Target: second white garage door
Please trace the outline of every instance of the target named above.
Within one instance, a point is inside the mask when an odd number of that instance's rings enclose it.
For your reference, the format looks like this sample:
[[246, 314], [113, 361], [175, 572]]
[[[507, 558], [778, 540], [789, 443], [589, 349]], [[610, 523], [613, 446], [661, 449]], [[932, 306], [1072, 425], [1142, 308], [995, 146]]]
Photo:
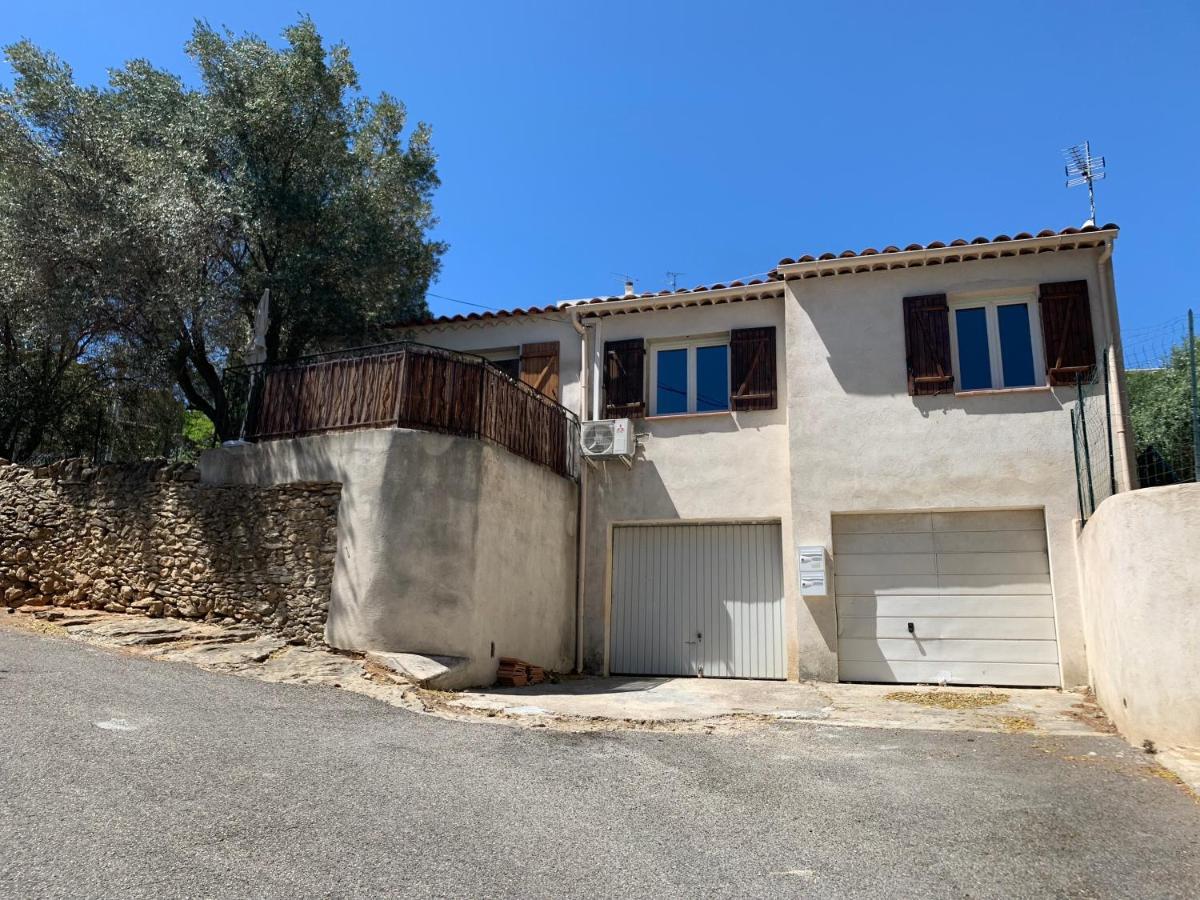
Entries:
[[682, 524], [614, 527], [611, 596], [611, 670], [612, 674], [663, 675], [781, 679], [786, 676], [780, 525], [776, 524]]
[[912, 513], [835, 516], [833, 523], [840, 678], [846, 681], [1054, 686], [1061, 684], [1044, 518], [1041, 511], [1011, 511]]

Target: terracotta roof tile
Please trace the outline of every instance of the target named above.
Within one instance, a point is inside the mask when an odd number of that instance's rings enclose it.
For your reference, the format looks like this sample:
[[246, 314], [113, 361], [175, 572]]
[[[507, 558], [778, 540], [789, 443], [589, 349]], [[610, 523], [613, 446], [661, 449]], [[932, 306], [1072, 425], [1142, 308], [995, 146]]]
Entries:
[[[760, 296], [779, 296], [774, 284], [785, 279], [779, 271], [773, 269], [765, 279], [736, 280], [724, 283], [636, 294], [631, 298], [623, 295], [603, 296], [568, 303], [430, 317], [417, 321], [397, 323], [390, 327], [401, 328], [491, 320], [561, 312], [581, 306], [608, 303], [631, 299], [654, 299], [677, 296], [684, 302], [689, 296], [712, 291], [765, 286], [764, 291], [747, 295], [747, 299]], [[971, 239], [957, 238], [947, 243], [935, 241], [928, 244], [912, 243], [902, 248], [891, 244], [880, 250], [870, 247], [858, 251], [846, 250], [838, 254], [826, 252], [817, 257], [807, 253], [795, 259], [788, 257], [779, 260], [778, 266], [856, 259], [923, 250], [932, 250], [1008, 243], [1033, 239], [1035, 235], [1023, 230], [1011, 237], [1004, 233], [991, 238], [981, 236]], [[1070, 227], [1060, 230], [1044, 229], [1036, 233], [1037, 238], [1061, 236], [1086, 235], [1093, 232], [1118, 230], [1116, 223], [1100, 226], [1088, 225], [1081, 228]], [[836, 267], [835, 273], [869, 271], [897, 265], [883, 260], [865, 261], [861, 264]], [[961, 255], [949, 256], [946, 261], [953, 262], [991, 256], [987, 252], [971, 250]], [[996, 256], [1014, 255], [1020, 252], [1038, 252], [1032, 249], [1001, 251]], [[940, 264], [941, 259], [930, 259], [924, 264]], [[721, 302], [720, 297], [715, 301], [706, 299], [704, 303]]]
[[[1012, 236], [1001, 234], [991, 238], [980, 236], [968, 241], [963, 238], [956, 238], [948, 244], [941, 241], [934, 241], [928, 244], [912, 243], [902, 249], [892, 244], [879, 251], [873, 248], [867, 248], [860, 251], [846, 250], [839, 254], [827, 252], [815, 257], [808, 254], [796, 258], [786, 257], [779, 261], [779, 266], [839, 259], [851, 259], [875, 255], [973, 245], [992, 244], [1034, 239], [1034, 235], [1026, 231], [1021, 231]], [[1070, 227], [1057, 231], [1053, 229], [1044, 229], [1036, 234], [1037, 238], [1060, 236], [1082, 235], [1099, 231], [1118, 230], [1118, 225], [1110, 223], [1102, 226], [1088, 225], [1081, 228]]]

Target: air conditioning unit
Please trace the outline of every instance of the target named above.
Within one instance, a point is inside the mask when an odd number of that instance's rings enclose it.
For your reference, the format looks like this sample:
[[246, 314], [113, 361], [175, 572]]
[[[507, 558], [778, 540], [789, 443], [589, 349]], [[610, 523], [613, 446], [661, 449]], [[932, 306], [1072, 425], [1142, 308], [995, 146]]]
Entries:
[[620, 458], [631, 459], [634, 455], [636, 444], [632, 421], [626, 418], [618, 419], [588, 421], [581, 424], [581, 445], [584, 456], [595, 458]]

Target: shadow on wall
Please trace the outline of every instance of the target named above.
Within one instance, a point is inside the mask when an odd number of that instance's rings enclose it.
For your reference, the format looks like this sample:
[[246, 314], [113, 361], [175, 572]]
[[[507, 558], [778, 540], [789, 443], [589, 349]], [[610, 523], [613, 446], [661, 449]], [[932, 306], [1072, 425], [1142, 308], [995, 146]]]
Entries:
[[[335, 566], [334, 598], [329, 611], [327, 639], [331, 645], [353, 649], [382, 649], [469, 655], [451, 625], [441, 629], [439, 620], [454, 622], [472, 593], [476, 562], [473, 553], [446, 554], [445, 548], [470, 546], [463, 533], [464, 523], [473, 521], [479, 504], [482, 446], [478, 441], [396, 429], [336, 433], [263, 443], [237, 451], [230, 472], [237, 481], [260, 484], [300, 481], [338, 481], [343, 486], [338, 513], [338, 542]], [[424, 613], [422, 624], [415, 623], [410, 602]]]
[[[1058, 411], [1063, 410], [1063, 402], [1052, 392], [1047, 390], [1018, 393], [994, 393], [976, 396], [968, 394], [946, 394], [910, 397], [912, 404], [927, 418], [936, 413], [959, 411], [969, 415], [985, 415], [1035, 413]], [[1064, 426], [1069, 428], [1069, 419]]]
[[[855, 297], [828, 298], [804, 304], [803, 309], [824, 346], [826, 363], [841, 389], [848, 395], [867, 396], [908, 396], [903, 309], [898, 292], [894, 302], [889, 298], [886, 307], [867, 296], [858, 304]], [[912, 404], [926, 418], [932, 414], [959, 411], [968, 415], [1036, 413], [1062, 409], [1063, 403], [1052, 390], [975, 396], [954, 393], [911, 397]]]
[[[336, 590], [346, 563], [345, 557], [356, 542], [354, 472], [339, 465], [328, 451], [327, 445], [319, 441], [301, 438], [285, 442], [265, 441], [241, 448], [212, 450], [203, 455], [200, 462], [202, 477], [212, 490], [237, 491], [236, 484], [273, 485], [301, 482], [338, 482], [343, 486], [338, 505], [334, 582]], [[247, 523], [243, 530], [248, 538], [258, 539], [257, 531]], [[336, 606], [331, 595], [328, 613], [329, 620], [336, 616]], [[283, 453], [284, 444], [294, 445], [297, 452]]]
[[490, 684], [498, 655], [517, 656], [556, 671], [570, 667], [574, 618], [576, 493], [574, 483], [500, 448], [470, 438], [398, 428], [332, 433], [217, 451], [202, 460], [205, 481], [269, 484], [311, 480], [340, 481], [339, 534], [326, 638], [331, 645], [347, 649], [392, 651], [466, 657], [471, 661], [462, 684]]
[[607, 623], [605, 613], [609, 560], [609, 520], [604, 508], [621, 509], [620, 520], [679, 520], [679, 512], [654, 462], [645, 458], [645, 446], [639, 444], [637, 460], [631, 470], [619, 461], [584, 462], [589, 466], [588, 482], [590, 512], [587, 539], [584, 623], [584, 670], [599, 674], [604, 668]]

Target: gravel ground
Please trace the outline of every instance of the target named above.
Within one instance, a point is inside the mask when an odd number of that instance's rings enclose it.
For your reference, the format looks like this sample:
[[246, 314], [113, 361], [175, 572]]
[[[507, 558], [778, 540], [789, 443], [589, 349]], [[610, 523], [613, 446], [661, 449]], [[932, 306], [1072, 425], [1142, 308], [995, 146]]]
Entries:
[[39, 634], [0, 631], [2, 778], [0, 782], [0, 895], [18, 897], [694, 896], [1081, 897], [1195, 897], [1200, 880], [1200, 804], [1147, 758], [1115, 738], [848, 728], [794, 722], [741, 733], [563, 732], [448, 720], [416, 714], [337, 689], [269, 684], [115, 652]]

